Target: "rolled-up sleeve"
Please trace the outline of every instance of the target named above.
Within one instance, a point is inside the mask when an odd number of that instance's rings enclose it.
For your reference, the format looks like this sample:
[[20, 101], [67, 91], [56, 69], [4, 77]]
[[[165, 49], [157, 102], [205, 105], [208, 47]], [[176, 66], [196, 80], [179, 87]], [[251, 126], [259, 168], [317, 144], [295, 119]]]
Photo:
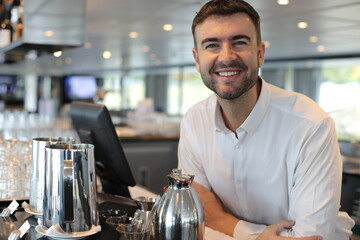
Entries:
[[[297, 164], [294, 170], [292, 186], [289, 195], [289, 214], [288, 219], [296, 221], [295, 225], [292, 229], [291, 235], [295, 237], [303, 237], [313, 235], [320, 235], [325, 239], [333, 239], [338, 213], [340, 205], [342, 167], [342, 161], [338, 145], [336, 133], [332, 118], [327, 118], [320, 123], [309, 129], [303, 142]], [[285, 231], [283, 235], [289, 235]]]

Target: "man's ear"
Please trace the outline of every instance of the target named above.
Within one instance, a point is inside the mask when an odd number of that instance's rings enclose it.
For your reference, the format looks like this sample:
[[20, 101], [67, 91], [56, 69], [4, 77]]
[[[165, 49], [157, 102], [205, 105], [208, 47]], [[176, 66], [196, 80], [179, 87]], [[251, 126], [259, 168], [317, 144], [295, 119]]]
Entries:
[[192, 48], [192, 51], [196, 66], [197, 71], [200, 72], [200, 67], [198, 54], [196, 48]]
[[264, 64], [265, 50], [266, 48], [264, 43], [262, 41], [259, 46], [258, 53], [258, 67], [260, 67]]

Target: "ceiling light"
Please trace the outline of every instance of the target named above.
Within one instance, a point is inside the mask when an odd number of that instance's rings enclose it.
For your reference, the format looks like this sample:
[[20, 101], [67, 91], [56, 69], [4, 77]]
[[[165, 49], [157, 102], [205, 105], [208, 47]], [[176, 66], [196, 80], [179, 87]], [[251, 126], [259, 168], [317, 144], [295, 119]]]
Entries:
[[308, 61], [306, 64], [307, 68], [311, 68], [310, 69], [314, 67], [314, 63], [312, 61]]
[[312, 37], [309, 37], [309, 41], [313, 43], [319, 42], [318, 41], [318, 37], [314, 36], [310, 36]]
[[48, 30], [44, 32], [44, 36], [48, 37], [52, 37], [54, 35], [54, 31], [50, 30]]
[[87, 49], [91, 49], [92, 45], [90, 42], [86, 42], [84, 45], [84, 48]]
[[142, 48], [143, 53], [144, 52], [148, 52], [150, 49], [151, 48], [147, 45], [144, 45]]
[[65, 60], [66, 65], [67, 64], [71, 64], [72, 62], [72, 58], [71, 57], [67, 57]]
[[111, 56], [111, 52], [109, 51], [104, 51], [102, 55], [104, 59], [109, 59]]
[[130, 32], [129, 35], [130, 38], [137, 38], [138, 37], [138, 33], [136, 32]]
[[324, 52], [325, 50], [325, 46], [323, 45], [318, 45], [317, 47], [317, 51], [320, 52]]
[[62, 55], [62, 51], [57, 51], [52, 54], [56, 57], [60, 57]]
[[61, 59], [56, 59], [55, 64], [58, 66], [62, 66], [63, 64], [63, 60]]
[[280, 5], [288, 5], [289, 4], [289, 0], [279, 0], [276, 2]]
[[303, 29], [307, 28], [308, 27], [308, 23], [306, 22], [299, 22], [297, 25], [298, 28]]
[[151, 61], [152, 60], [156, 60], [157, 57], [156, 54], [152, 53], [150, 56]]
[[271, 44], [270, 41], [264, 41], [264, 44], [266, 48], [270, 47]]
[[154, 64], [157, 66], [161, 65], [161, 61], [157, 59], [157, 60], [154, 61]]
[[167, 31], [171, 31], [173, 29], [173, 25], [169, 24], [164, 24], [163, 26], [163, 30]]

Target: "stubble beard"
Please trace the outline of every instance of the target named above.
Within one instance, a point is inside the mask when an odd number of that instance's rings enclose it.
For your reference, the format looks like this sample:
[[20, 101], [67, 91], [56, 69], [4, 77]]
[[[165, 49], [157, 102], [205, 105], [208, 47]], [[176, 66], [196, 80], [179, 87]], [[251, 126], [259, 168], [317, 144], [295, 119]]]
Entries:
[[219, 97], [225, 100], [232, 100], [236, 99], [240, 97], [247, 92], [257, 83], [258, 79], [258, 68], [256, 68], [250, 72], [248, 72], [248, 67], [243, 64], [238, 62], [236, 63], [230, 64], [229, 67], [233, 67], [236, 66], [241, 68], [245, 73], [244, 77], [241, 81], [241, 85], [237, 88], [232, 90], [233, 91], [227, 91], [223, 92], [219, 90], [217, 86], [217, 82], [215, 77], [213, 77], [211, 73], [215, 72], [216, 68], [219, 66], [223, 66], [221, 63], [213, 67], [210, 71], [210, 73], [205, 73], [201, 71], [200, 74], [205, 85], [211, 90]]

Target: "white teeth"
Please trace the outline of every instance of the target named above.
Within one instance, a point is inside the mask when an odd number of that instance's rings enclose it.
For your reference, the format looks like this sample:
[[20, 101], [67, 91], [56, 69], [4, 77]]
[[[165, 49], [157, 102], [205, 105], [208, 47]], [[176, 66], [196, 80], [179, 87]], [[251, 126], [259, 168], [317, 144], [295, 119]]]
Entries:
[[222, 76], [230, 76], [235, 75], [239, 73], [238, 71], [234, 72], [219, 72], [219, 75]]

